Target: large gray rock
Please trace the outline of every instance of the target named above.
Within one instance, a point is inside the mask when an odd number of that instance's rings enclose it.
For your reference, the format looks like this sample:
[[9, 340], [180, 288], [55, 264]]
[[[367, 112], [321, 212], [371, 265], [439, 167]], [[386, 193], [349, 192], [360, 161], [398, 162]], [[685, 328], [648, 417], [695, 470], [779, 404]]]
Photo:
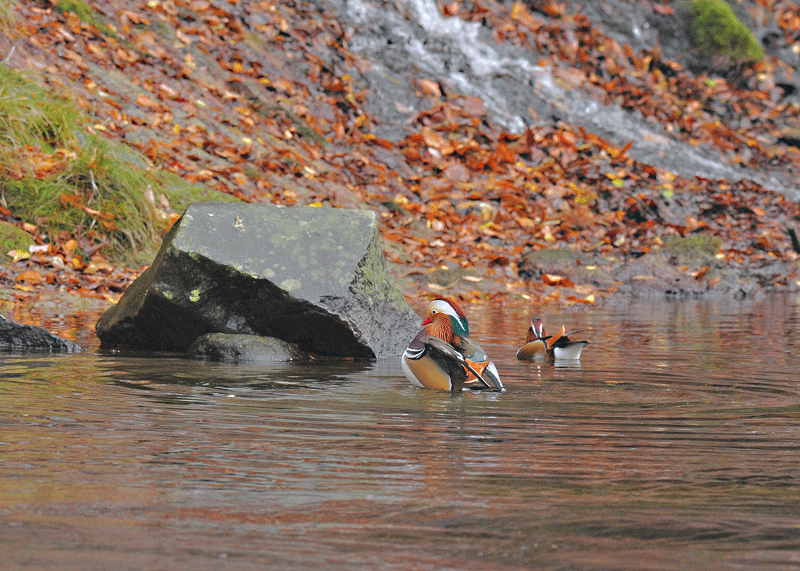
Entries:
[[152, 265], [127, 290], [118, 304], [102, 315], [95, 329], [103, 347], [124, 346], [154, 350], [185, 351], [200, 336], [211, 332], [253, 334], [278, 338], [314, 354], [341, 357], [369, 358], [399, 355], [418, 329], [419, 320], [388, 275], [375, 215], [372, 211], [234, 203], [201, 203], [190, 206], [166, 237]]
[[82, 352], [82, 348], [74, 342], [57, 336], [40, 327], [17, 323], [0, 315], [0, 350], [16, 352], [40, 351], [74, 353]]

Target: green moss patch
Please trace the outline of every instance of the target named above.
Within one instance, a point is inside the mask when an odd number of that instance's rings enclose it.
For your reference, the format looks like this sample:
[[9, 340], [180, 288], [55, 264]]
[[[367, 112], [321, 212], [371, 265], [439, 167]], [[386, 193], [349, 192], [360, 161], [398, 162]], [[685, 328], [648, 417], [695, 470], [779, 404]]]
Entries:
[[119, 40], [123, 39], [107, 22], [107, 20], [86, 3], [79, 0], [58, 0], [54, 7], [59, 11], [63, 13], [73, 13], [82, 21], [92, 26], [105, 35]]
[[753, 63], [763, 59], [764, 53], [750, 30], [738, 19], [729, 5], [724, 0], [695, 0], [692, 5], [693, 21], [692, 20], [694, 38], [698, 49], [706, 56], [726, 56], [738, 61]]
[[35, 243], [31, 236], [26, 232], [15, 225], [0, 221], [0, 264], [7, 265], [12, 259], [6, 254], [10, 251], [16, 250], [28, 252], [30, 246]]
[[719, 252], [722, 246], [721, 238], [708, 234], [695, 234], [688, 236], [668, 236], [663, 239], [664, 245], [662, 251], [674, 261], [677, 265], [690, 267], [695, 269], [701, 266], [716, 263], [715, 255]]

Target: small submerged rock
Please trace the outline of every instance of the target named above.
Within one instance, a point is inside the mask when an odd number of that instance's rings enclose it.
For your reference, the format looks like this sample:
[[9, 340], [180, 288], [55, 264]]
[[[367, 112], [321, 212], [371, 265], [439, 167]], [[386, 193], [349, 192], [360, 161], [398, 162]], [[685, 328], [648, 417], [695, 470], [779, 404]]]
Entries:
[[417, 332], [419, 320], [389, 276], [373, 211], [307, 207], [285, 207], [269, 204], [203, 203], [190, 206], [165, 238], [153, 263], [129, 288], [118, 303], [104, 314], [95, 326], [103, 348], [123, 346], [148, 350], [187, 351], [198, 338], [210, 332], [275, 337], [311, 354], [335, 357], [378, 358], [401, 354], [408, 340]]
[[217, 333], [208, 333], [195, 340], [186, 352], [191, 355], [215, 361], [236, 362], [285, 362], [309, 359], [309, 355], [293, 345], [276, 338], [252, 335]]

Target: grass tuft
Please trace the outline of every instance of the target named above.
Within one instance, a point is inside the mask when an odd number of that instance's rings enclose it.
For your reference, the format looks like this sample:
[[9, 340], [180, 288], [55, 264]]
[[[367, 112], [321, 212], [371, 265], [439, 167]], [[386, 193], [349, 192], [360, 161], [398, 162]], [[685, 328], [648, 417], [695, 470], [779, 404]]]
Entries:
[[149, 260], [170, 219], [157, 205], [162, 194], [172, 208], [180, 208], [196, 200], [219, 199], [221, 194], [214, 190], [190, 185], [178, 177], [149, 167], [146, 160], [126, 146], [87, 131], [87, 118], [73, 102], [49, 92], [7, 67], [0, 65], [0, 179], [4, 180], [0, 196], [3, 206], [17, 216], [35, 224], [48, 241], [57, 242], [60, 236], [82, 236], [106, 245], [105, 253], [115, 261], [144, 263]]
[[16, 21], [15, 8], [18, 3], [17, 0], [5, 0], [0, 2], [0, 30], [8, 32], [13, 31], [16, 27]]

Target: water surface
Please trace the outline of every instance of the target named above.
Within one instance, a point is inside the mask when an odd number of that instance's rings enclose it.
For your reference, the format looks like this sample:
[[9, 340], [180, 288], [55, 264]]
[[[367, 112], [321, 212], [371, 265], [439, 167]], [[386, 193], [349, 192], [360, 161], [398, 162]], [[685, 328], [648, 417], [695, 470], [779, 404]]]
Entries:
[[452, 395], [410, 387], [397, 362], [264, 366], [214, 364], [166, 356], [148, 357], [91, 351], [78, 355], [0, 355], [0, 553], [4, 569], [473, 569], [629, 569], [634, 570], [797, 569], [800, 564], [800, 394], [797, 371], [800, 313], [794, 297], [773, 297], [762, 303], [630, 302], [540, 314], [554, 331], [562, 322], [590, 341], [579, 365], [523, 364], [513, 359], [531, 314], [527, 305], [514, 302], [467, 306], [474, 335], [494, 357], [507, 389], [506, 393]]

